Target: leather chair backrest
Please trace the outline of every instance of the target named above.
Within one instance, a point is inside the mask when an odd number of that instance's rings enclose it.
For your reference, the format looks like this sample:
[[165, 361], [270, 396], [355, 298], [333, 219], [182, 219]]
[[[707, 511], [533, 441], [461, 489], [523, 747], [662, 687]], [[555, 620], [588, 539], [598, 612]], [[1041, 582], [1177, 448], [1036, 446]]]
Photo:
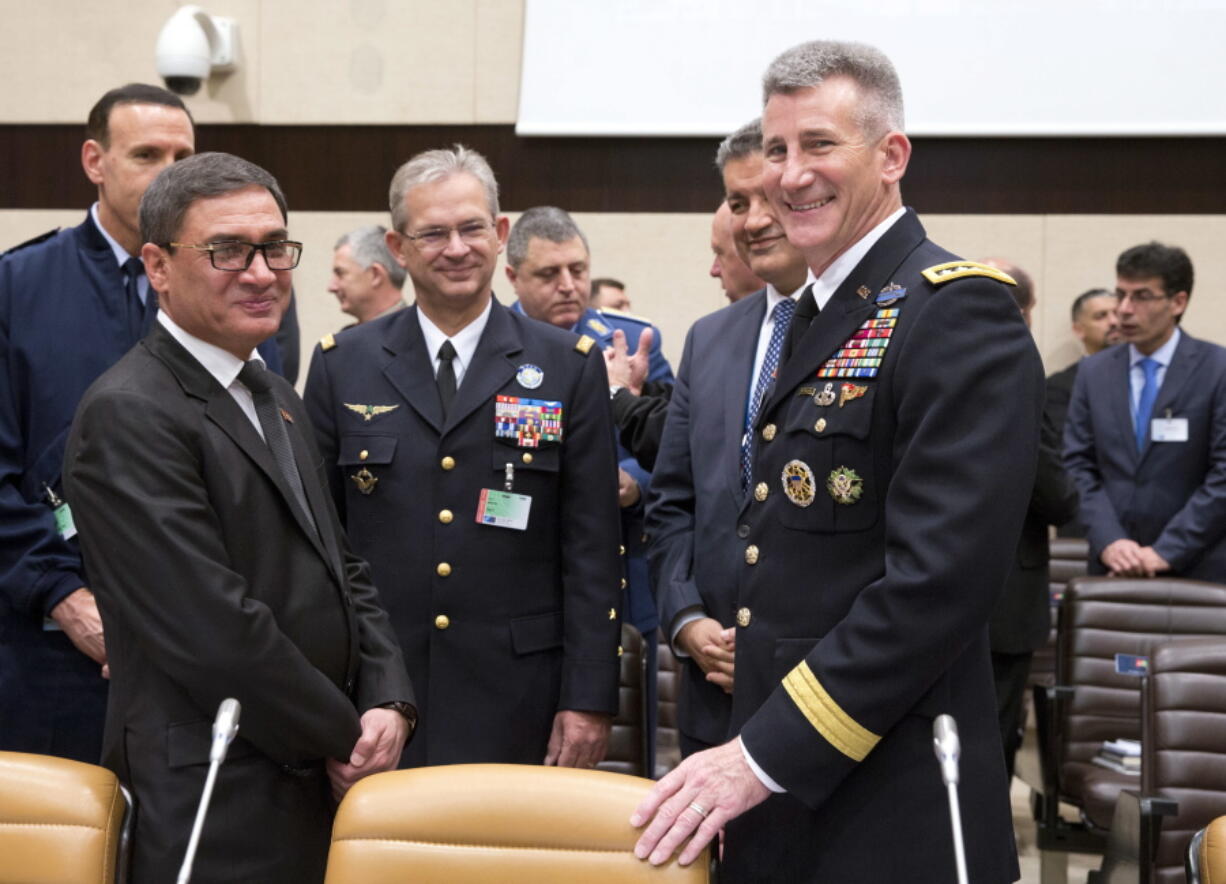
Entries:
[[638, 630], [628, 623], [623, 623], [621, 629], [619, 692], [619, 710], [613, 721], [605, 760], [598, 765], [601, 770], [646, 777], [645, 697], [646, 660], [644, 653], [645, 644]]
[[685, 868], [673, 862], [654, 870], [633, 856], [632, 849], [641, 831], [629, 825], [630, 814], [654, 784], [649, 780], [601, 771], [522, 765], [452, 765], [386, 772], [362, 779], [345, 795], [334, 824], [325, 884], [399, 884], [406, 881], [421, 882], [525, 884], [601, 884], [649, 879], [662, 882], [707, 882], [709, 852]]
[[[1083, 538], [1052, 538], [1050, 545], [1049, 578], [1049, 589], [1054, 599], [1062, 596], [1071, 580], [1087, 573], [1088, 542]], [[1037, 650], [1033, 656], [1028, 683], [1051, 685], [1055, 680], [1058, 609], [1058, 602], [1053, 601], [1052, 626], [1045, 646]]]
[[0, 751], [0, 884], [49, 884], [54, 881], [81, 884], [110, 884], [116, 880], [120, 841], [127, 810], [126, 801], [114, 772], [98, 766], [47, 756]]
[[677, 700], [679, 692], [679, 665], [665, 637], [661, 635], [657, 650], [658, 671], [657, 676], [658, 691], [657, 695], [658, 707], [656, 742], [656, 760], [654, 776], [658, 780], [678, 765], [681, 759], [677, 713]]
[[[1163, 820], [1152, 879], [1157, 884], [1173, 884], [1184, 881], [1184, 855], [1195, 832], [1226, 813], [1226, 639], [1181, 639], [1157, 646], [1150, 658], [1150, 673], [1144, 687], [1142, 742], [1142, 793], [1177, 800], [1180, 809], [1175, 817]], [[1206, 880], [1226, 882], [1226, 865]]]
[[1150, 656], [1157, 645], [1175, 638], [1226, 636], [1226, 585], [1169, 578], [1136, 579], [1081, 576], [1070, 581], [1060, 613], [1056, 683], [1074, 687], [1073, 696], [1063, 704], [1060, 731], [1062, 762], [1091, 760], [1106, 740], [1141, 737], [1141, 677], [1116, 673], [1116, 654]]

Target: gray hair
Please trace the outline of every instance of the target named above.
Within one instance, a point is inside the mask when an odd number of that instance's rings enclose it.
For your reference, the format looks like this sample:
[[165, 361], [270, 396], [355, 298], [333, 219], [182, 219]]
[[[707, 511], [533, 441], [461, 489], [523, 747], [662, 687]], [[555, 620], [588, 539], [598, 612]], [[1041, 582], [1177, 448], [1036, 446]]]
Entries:
[[223, 195], [252, 186], [263, 187], [271, 194], [281, 213], [283, 221], [287, 219], [287, 203], [276, 178], [262, 168], [235, 155], [218, 152], [205, 152], [184, 159], [165, 168], [147, 189], [141, 201], [139, 211], [140, 233], [143, 241], [163, 246], [178, 238], [183, 219], [191, 205], [198, 200]]
[[782, 53], [771, 63], [763, 77], [763, 105], [775, 94], [789, 95], [818, 85], [831, 77], [846, 76], [856, 83], [863, 95], [857, 122], [867, 135], [878, 137], [892, 130], [903, 131], [905, 123], [902, 90], [896, 70], [887, 56], [875, 47], [853, 42], [827, 41], [813, 41], [798, 45]]
[[761, 153], [763, 149], [761, 119], [757, 118], [752, 121], [740, 127], [724, 139], [718, 147], [715, 159], [715, 164], [721, 174], [729, 161], [738, 160], [756, 153]]
[[586, 237], [568, 213], [560, 208], [549, 206], [541, 206], [528, 209], [520, 216], [512, 228], [507, 243], [507, 262], [513, 268], [518, 268], [526, 257], [531, 239], [538, 238], [555, 243], [564, 243], [579, 237], [590, 256], [590, 248]]
[[358, 228], [341, 236], [333, 247], [335, 251], [346, 245], [350, 246], [350, 258], [364, 270], [377, 263], [384, 268], [393, 287], [402, 288], [407, 274], [403, 267], [397, 263], [387, 246], [385, 236], [387, 229], [381, 225], [371, 225]]
[[450, 149], [429, 150], [416, 155], [398, 169], [393, 177], [389, 190], [389, 202], [394, 230], [405, 234], [409, 220], [405, 200], [407, 193], [418, 186], [435, 182], [459, 173], [469, 173], [483, 186], [491, 215], [496, 218], [499, 214], [498, 185], [489, 163], [480, 153], [457, 143]]

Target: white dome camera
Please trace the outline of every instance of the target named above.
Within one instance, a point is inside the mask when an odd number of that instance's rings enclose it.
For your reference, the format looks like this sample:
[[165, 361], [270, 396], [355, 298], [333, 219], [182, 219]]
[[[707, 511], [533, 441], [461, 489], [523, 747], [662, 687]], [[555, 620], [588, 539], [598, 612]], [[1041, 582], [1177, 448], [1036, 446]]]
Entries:
[[194, 95], [211, 73], [231, 71], [235, 69], [238, 47], [238, 24], [233, 18], [211, 16], [195, 5], [185, 5], [177, 10], [160, 30], [156, 46], [156, 68], [169, 90], [180, 95]]

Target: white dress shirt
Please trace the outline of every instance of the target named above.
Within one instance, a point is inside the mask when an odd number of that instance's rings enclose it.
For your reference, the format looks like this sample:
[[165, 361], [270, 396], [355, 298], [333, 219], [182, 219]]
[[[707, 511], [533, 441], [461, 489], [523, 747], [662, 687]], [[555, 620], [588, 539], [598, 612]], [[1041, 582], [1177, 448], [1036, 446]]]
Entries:
[[[205, 369], [234, 399], [263, 440], [263, 433], [255, 408], [251, 392], [237, 377], [245, 363], [230, 353], [189, 333], [176, 324], [166, 312], [159, 310], [156, 319]], [[257, 351], [253, 350], [248, 358], [264, 362]]]
[[[1129, 370], [1131, 412], [1134, 430], [1145, 378], [1144, 368], [1139, 364], [1146, 357], [1131, 342], [1129, 346]], [[1160, 391], [1168, 368], [1172, 360], [1181, 336], [1181, 330], [1177, 325], [1171, 337], [1148, 357], [1154, 359], [1159, 365], [1156, 374], [1156, 382]], [[1155, 414], [1150, 417], [1159, 417]]]
[[417, 314], [427, 350], [430, 356], [436, 378], [440, 363], [438, 353], [444, 341], [450, 340], [456, 352], [456, 356], [452, 361], [457, 390], [461, 384], [467, 368], [471, 364], [477, 347], [492, 310], [492, 296], [480, 315], [457, 333], [450, 338], [429, 319], [418, 304]]
[[[96, 201], [91, 207], [90, 212], [92, 220], [110, 247], [120, 268], [132, 257], [140, 257], [139, 255], [131, 256], [109, 233], [100, 222], [98, 214], [98, 205]], [[146, 303], [149, 286], [149, 281], [147, 275], [143, 273], [138, 276], [138, 294], [142, 304]]]

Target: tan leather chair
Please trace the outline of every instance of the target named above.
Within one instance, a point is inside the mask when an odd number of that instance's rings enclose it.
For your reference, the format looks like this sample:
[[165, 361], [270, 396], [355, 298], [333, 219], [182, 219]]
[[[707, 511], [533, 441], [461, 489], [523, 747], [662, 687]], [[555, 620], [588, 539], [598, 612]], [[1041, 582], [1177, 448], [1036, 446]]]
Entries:
[[677, 717], [677, 702], [679, 690], [679, 665], [665, 637], [661, 632], [657, 650], [658, 671], [657, 675], [658, 695], [658, 711], [656, 741], [656, 761], [653, 776], [658, 780], [680, 764], [681, 758]]
[[1187, 884], [1224, 884], [1226, 880], [1226, 815], [1217, 818], [1195, 835], [1189, 847], [1186, 866]]
[[[1118, 795], [1126, 789], [1138, 789], [1140, 780], [1099, 767], [1090, 761], [1106, 739], [1141, 738], [1141, 677], [1116, 674], [1114, 663], [1116, 653], [1150, 656], [1158, 645], [1175, 638], [1226, 636], [1226, 585], [1170, 578], [1136, 579], [1079, 576], [1068, 584], [1060, 611], [1056, 684], [1035, 687], [1035, 705], [1042, 788], [1033, 798], [1043, 882], [1062, 881], [1063, 852], [1104, 853]], [[1058, 807], [1061, 800], [1080, 808], [1083, 821], [1073, 824], [1061, 818]]]
[[645, 732], [646, 710], [646, 670], [645, 643], [641, 635], [633, 625], [623, 622], [620, 636], [619, 708], [612, 725], [605, 759], [597, 767], [602, 770], [638, 776], [646, 776], [647, 742], [648, 736]]
[[114, 773], [102, 767], [48, 756], [0, 751], [0, 884], [107, 884], [124, 879], [130, 804]]
[[635, 858], [631, 850], [640, 833], [627, 820], [653, 783], [649, 780], [601, 771], [519, 765], [452, 765], [389, 772], [364, 778], [351, 789], [339, 808], [333, 831], [325, 884], [400, 884], [405, 881], [465, 884], [472, 882], [558, 884], [648, 881], [669, 882], [704, 882], [708, 880], [709, 852], [684, 869], [674, 862], [657, 869]]

